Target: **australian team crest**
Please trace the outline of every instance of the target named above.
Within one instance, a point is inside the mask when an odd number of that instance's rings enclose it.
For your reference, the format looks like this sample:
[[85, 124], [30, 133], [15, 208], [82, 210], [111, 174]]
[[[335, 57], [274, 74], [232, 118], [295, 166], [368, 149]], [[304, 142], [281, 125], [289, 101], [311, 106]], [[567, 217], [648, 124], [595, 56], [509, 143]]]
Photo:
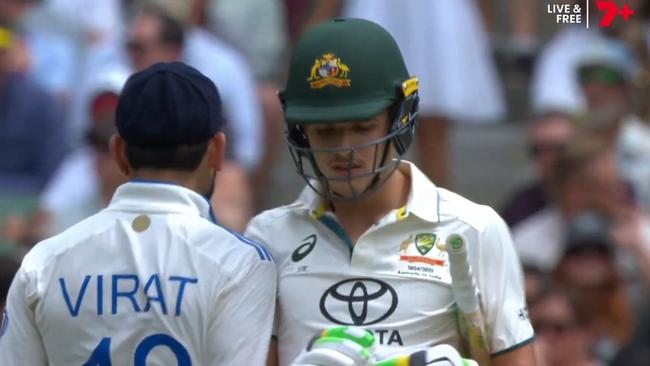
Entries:
[[421, 255], [425, 255], [432, 249], [435, 244], [436, 239], [436, 235], [432, 233], [420, 233], [415, 236], [415, 246], [418, 251]]
[[319, 89], [328, 85], [332, 85], [338, 87], [349, 87], [351, 81], [348, 77], [350, 70], [348, 66], [341, 61], [342, 60], [332, 53], [325, 53], [320, 59], [316, 59], [310, 71], [310, 75], [307, 79], [310, 83], [310, 87], [313, 89]]

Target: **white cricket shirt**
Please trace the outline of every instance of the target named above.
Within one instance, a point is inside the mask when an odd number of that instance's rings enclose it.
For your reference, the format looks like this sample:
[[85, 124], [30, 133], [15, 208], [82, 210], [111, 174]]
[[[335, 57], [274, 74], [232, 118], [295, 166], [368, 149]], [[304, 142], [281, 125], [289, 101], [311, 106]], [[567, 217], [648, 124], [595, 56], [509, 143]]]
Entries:
[[323, 329], [339, 324], [355, 325], [373, 330], [379, 343], [377, 354], [381, 357], [442, 343], [459, 347], [459, 338], [446, 251], [439, 249], [436, 244], [443, 243], [450, 234], [461, 234], [466, 238], [472, 267], [479, 286], [487, 327], [487, 336], [493, 355], [526, 344], [532, 340], [533, 331], [527, 315], [521, 267], [505, 223], [491, 208], [473, 203], [452, 192], [436, 187], [412, 163], [404, 162], [398, 167], [411, 178], [411, 189], [407, 205], [401, 209], [392, 211], [365, 232], [353, 247], [333, 215], [320, 208], [320, 197], [307, 187], [295, 203], [261, 213], [251, 221], [247, 230], [247, 237], [266, 244], [274, 256], [279, 272], [278, 299], [274, 334], [278, 341], [280, 365], [288, 365], [305, 346], [309, 339]]
[[26, 255], [9, 291], [3, 336], [0, 340], [0, 364], [4, 366], [21, 365], [136, 365], [264, 365], [271, 333], [275, 300], [276, 270], [270, 255], [260, 245], [217, 226], [211, 219], [210, 205], [201, 195], [182, 187], [158, 182], [130, 182], [119, 187], [108, 207], [59, 235], [39, 243]]

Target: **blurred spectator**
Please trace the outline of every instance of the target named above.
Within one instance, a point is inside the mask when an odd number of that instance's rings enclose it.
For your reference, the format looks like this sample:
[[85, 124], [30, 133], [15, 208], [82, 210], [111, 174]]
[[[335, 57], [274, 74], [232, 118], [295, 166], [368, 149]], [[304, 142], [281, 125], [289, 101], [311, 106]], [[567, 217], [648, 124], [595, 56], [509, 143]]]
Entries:
[[615, 147], [619, 166], [622, 176], [631, 183], [636, 197], [646, 210], [650, 210], [650, 127], [634, 114], [635, 91], [633, 81], [638, 69], [631, 53], [627, 48], [618, 43], [604, 43], [591, 49], [580, 59], [577, 69], [578, 79], [587, 103], [588, 120], [586, 126], [606, 139]]
[[17, 24], [22, 17], [33, 5], [40, 0], [0, 0], [0, 26], [11, 28], [15, 28]]
[[449, 141], [448, 130], [450, 121], [477, 123], [500, 120], [504, 117], [505, 109], [501, 85], [497, 75], [486, 35], [476, 2], [468, 0], [444, 1], [413, 0], [409, 1], [375, 0], [359, 0], [337, 1], [317, 1], [315, 13], [309, 25], [338, 15], [337, 7], [341, 7], [340, 13], [346, 17], [369, 19], [385, 27], [395, 38], [403, 54], [407, 66], [411, 73], [418, 77], [420, 88], [419, 125], [417, 131], [418, 157], [424, 172], [439, 186], [448, 186]]
[[535, 115], [527, 127], [527, 145], [529, 156], [533, 162], [535, 171], [537, 175], [537, 179], [518, 190], [506, 204], [501, 215], [511, 228], [515, 227], [518, 223], [546, 207], [555, 195], [554, 188], [554, 170], [558, 154], [569, 142], [575, 133], [577, 126], [576, 120], [569, 114], [557, 111], [549, 111]]
[[25, 16], [32, 9], [39, 4], [40, 0], [0, 0], [0, 24], [14, 29], [22, 37], [29, 54], [29, 63], [25, 65], [25, 70], [32, 78], [51, 93], [63, 100], [67, 98], [73, 77], [75, 60], [73, 51], [74, 44], [70, 39], [56, 33], [26, 28], [24, 24]]
[[30, 71], [37, 79], [67, 100], [67, 116], [70, 140], [74, 147], [82, 144], [90, 124], [86, 110], [90, 97], [90, 85], [96, 73], [119, 60], [118, 45], [122, 43], [123, 31], [123, 23], [120, 0], [95, 0], [91, 2], [84, 0], [41, 0], [29, 11], [21, 22], [21, 27], [29, 40], [34, 62]]
[[0, 28], [0, 123], [2, 127], [0, 131], [0, 194], [7, 195], [12, 193], [37, 194], [41, 191], [61, 161], [66, 151], [66, 126], [63, 120], [63, 111], [61, 105], [49, 94], [18, 70], [17, 61], [23, 51], [19, 40], [6, 28]]
[[530, 317], [535, 333], [535, 351], [537, 359], [537, 366], [596, 366], [601, 365], [592, 354], [591, 346], [593, 342], [587, 329], [580, 321], [578, 314], [579, 310], [574, 307], [565, 293], [557, 288], [548, 288], [541, 293], [538, 301], [530, 307]]
[[111, 137], [116, 131], [114, 119], [119, 94], [128, 76], [128, 71], [119, 68], [105, 70], [95, 75], [89, 105], [86, 110], [91, 119], [91, 125], [87, 131], [85, 144], [79, 147], [68, 156], [48, 186], [41, 198], [41, 209], [47, 217], [38, 240], [61, 232], [76, 223], [96, 213], [107, 205], [114, 191], [126, 178], [117, 168], [108, 153], [108, 144]]
[[610, 234], [612, 221], [596, 213], [585, 213], [576, 217], [569, 224], [564, 253], [558, 264], [554, 274], [555, 282], [565, 289], [577, 311], [579, 322], [584, 324], [595, 340], [594, 348], [595, 356], [605, 363], [609, 363], [621, 348], [629, 344], [639, 330], [641, 316], [639, 310], [646, 312], [648, 303], [647, 298], [642, 307], [637, 308], [629, 296], [629, 285], [617, 262], [617, 250]]
[[[573, 114], [579, 114], [586, 110], [586, 104], [579, 87], [575, 73], [578, 63], [585, 52], [602, 42], [616, 42], [601, 31], [605, 28], [595, 26], [587, 29], [583, 24], [568, 24], [561, 27], [549, 42], [544, 45], [535, 63], [530, 89], [531, 93], [531, 107], [534, 112], [552, 109], [568, 111]], [[595, 19], [600, 19], [601, 16], [595, 5], [590, 7], [591, 14], [586, 14], [586, 8], [583, 0], [561, 0], [553, 3], [569, 3], [578, 4], [581, 8], [583, 20], [590, 15]]]
[[560, 154], [556, 164], [554, 181], [556, 186], [557, 198], [556, 202], [519, 223], [512, 231], [514, 243], [523, 262], [535, 265], [548, 272], [554, 267], [563, 251], [562, 245], [566, 232], [566, 221], [586, 210], [593, 210], [613, 219], [620, 215], [633, 205], [628, 188], [620, 177], [614, 154], [606, 142], [591, 136], [582, 136], [572, 141]]
[[[86, 197], [95, 195], [99, 185], [94, 166], [94, 155], [92, 143], [97, 141], [89, 138], [97, 134], [93, 130], [98, 129], [104, 131], [111, 128], [114, 123], [113, 116], [116, 100], [129, 74], [125, 67], [115, 66], [94, 74], [94, 79], [90, 82], [89, 103], [84, 110], [91, 122], [89, 127], [84, 134], [84, 143], [69, 154], [58, 169], [41, 196], [41, 208], [49, 212], [58, 212], [71, 202], [82, 200]], [[74, 185], [75, 189], [69, 189]]]
[[[122, 16], [120, 0], [93, 0], [91, 4], [85, 0], [27, 0], [28, 3], [38, 3], [38, 7], [31, 10], [26, 20], [28, 29], [32, 27], [52, 32], [64, 34], [78, 42], [85, 48], [90, 48], [108, 43], [121, 36], [122, 26]], [[12, 0], [23, 2], [25, 0]]]
[[206, 31], [197, 27], [191, 27], [184, 31], [182, 23], [158, 8], [147, 7], [136, 15], [132, 20], [126, 44], [129, 59], [136, 70], [140, 70], [155, 62], [181, 60], [198, 69], [212, 80], [217, 86], [222, 96], [228, 125], [227, 129], [229, 140], [230, 156], [248, 172], [252, 172], [258, 167], [263, 150], [263, 129], [258, 102], [255, 96], [255, 86], [250, 72], [243, 58], [234, 50]]
[[7, 253], [0, 253], [0, 321], [2, 321], [2, 324], [0, 324], [0, 337], [2, 334], [2, 326], [5, 325], [4, 321], [6, 321], [2, 316], [4, 309], [6, 298], [12, 281], [19, 267], [20, 262], [16, 260]]
[[128, 36], [126, 43], [126, 49], [129, 59], [131, 65], [135, 71], [140, 71], [157, 62], [169, 62], [178, 60], [182, 57], [183, 48], [185, 44], [185, 35], [182, 24], [171, 17], [158, 11], [147, 9], [147, 11], [137, 14], [132, 21]]

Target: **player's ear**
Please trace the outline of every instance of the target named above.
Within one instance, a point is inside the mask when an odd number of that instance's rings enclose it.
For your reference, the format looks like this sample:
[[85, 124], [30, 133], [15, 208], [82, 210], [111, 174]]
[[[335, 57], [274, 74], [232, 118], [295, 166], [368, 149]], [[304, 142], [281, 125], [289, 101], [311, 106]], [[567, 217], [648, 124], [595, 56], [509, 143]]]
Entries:
[[226, 144], [226, 138], [224, 132], [219, 132], [212, 137], [208, 142], [207, 157], [207, 161], [210, 167], [217, 171], [221, 170], [225, 158]]
[[116, 163], [121, 172], [127, 176], [129, 176], [130, 172], [130, 167], [126, 153], [126, 144], [124, 140], [117, 134], [112, 134], [109, 144], [109, 151], [111, 156]]

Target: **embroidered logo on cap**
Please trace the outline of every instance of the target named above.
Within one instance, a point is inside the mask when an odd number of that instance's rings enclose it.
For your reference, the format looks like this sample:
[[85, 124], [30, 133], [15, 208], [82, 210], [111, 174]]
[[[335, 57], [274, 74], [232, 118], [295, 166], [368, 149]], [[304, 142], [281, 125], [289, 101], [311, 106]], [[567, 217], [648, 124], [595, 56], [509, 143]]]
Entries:
[[325, 53], [320, 59], [316, 59], [310, 71], [310, 75], [307, 79], [310, 83], [310, 87], [313, 89], [319, 89], [329, 85], [332, 85], [336, 87], [350, 87], [351, 80], [348, 77], [350, 70], [348, 66], [342, 62], [340, 58], [336, 57], [333, 53]]

